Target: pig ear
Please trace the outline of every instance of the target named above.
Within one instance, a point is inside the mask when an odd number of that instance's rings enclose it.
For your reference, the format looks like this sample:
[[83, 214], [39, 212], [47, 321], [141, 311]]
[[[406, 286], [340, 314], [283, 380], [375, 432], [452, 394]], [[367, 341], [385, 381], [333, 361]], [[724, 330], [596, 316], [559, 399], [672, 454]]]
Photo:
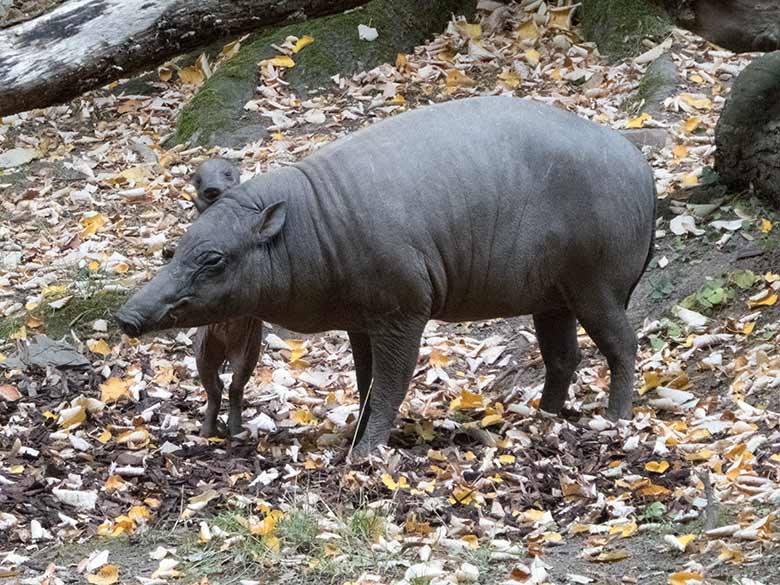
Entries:
[[265, 243], [275, 237], [281, 230], [285, 222], [286, 216], [286, 202], [282, 201], [272, 204], [262, 210], [256, 228], [260, 243]]

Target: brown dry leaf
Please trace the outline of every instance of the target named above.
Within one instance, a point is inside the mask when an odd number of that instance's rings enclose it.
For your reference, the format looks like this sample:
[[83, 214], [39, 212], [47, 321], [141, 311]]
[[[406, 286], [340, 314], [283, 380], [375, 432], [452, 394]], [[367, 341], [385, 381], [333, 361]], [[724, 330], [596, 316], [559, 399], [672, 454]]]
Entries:
[[2, 384], [0, 387], [0, 400], [8, 402], [13, 402], [20, 399], [22, 395], [16, 387], [12, 385], [8, 384]]

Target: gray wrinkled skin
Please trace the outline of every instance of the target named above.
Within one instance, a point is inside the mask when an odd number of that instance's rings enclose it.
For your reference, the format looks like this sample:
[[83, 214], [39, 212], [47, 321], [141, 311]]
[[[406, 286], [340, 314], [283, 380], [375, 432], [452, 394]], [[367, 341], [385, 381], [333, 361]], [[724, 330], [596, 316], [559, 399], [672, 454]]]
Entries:
[[194, 326], [250, 315], [302, 332], [346, 329], [351, 341], [362, 410], [355, 449], [361, 455], [386, 442], [416, 365], [422, 330], [429, 319], [460, 321], [533, 314], [546, 372], [541, 408], [557, 414], [563, 406], [578, 360], [575, 320], [579, 321], [606, 357], [612, 375], [607, 417], [631, 418], [636, 338], [624, 312], [631, 293], [645, 268], [653, 249], [655, 193], [652, 171], [640, 152], [617, 133], [550, 106], [516, 98], [488, 97], [454, 101], [409, 112], [373, 125], [325, 147], [295, 165], [260, 175], [233, 189], [204, 212], [181, 239], [173, 260], [119, 310], [118, 321], [131, 336], [170, 327]]
[[[228, 432], [232, 436], [242, 433], [242, 409], [243, 391], [258, 362], [263, 340], [263, 320], [249, 316], [211, 324], [199, 328], [196, 334], [194, 347], [198, 372], [207, 394], [207, 407], [200, 435], [206, 437], [218, 436], [217, 421], [222, 398], [223, 385], [218, 373], [225, 362], [229, 363], [233, 373], [229, 390]], [[203, 163], [192, 177], [198, 195], [194, 202], [201, 213], [221, 197], [225, 191], [240, 183], [240, 171], [225, 159], [212, 159]]]

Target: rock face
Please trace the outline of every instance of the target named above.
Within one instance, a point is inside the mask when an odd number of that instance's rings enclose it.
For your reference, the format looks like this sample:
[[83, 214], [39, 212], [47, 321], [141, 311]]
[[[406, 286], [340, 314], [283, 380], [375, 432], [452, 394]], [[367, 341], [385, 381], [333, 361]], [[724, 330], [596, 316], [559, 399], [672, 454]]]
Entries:
[[717, 126], [715, 137], [716, 141], [715, 166], [723, 182], [733, 189], [746, 189], [752, 185], [757, 195], [780, 208], [780, 50], [755, 59], [736, 79]]

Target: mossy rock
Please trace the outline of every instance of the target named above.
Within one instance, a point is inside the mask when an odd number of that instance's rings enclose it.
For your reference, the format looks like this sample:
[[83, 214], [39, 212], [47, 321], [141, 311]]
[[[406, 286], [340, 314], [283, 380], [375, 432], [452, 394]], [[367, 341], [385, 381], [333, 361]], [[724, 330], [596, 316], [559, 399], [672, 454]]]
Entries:
[[[397, 52], [408, 51], [444, 29], [452, 14], [473, 16], [476, 0], [374, 0], [359, 8], [343, 13], [276, 28], [263, 28], [246, 40], [238, 54], [220, 68], [181, 111], [173, 142], [191, 142], [202, 145], [227, 143], [240, 129], [252, 126], [261, 134], [263, 129], [257, 127], [263, 120], [255, 114], [243, 111], [244, 104], [254, 97], [259, 70], [258, 63], [277, 54], [272, 45], [282, 43], [289, 36], [310, 35], [316, 40], [295, 56], [296, 66], [286, 72], [285, 78], [300, 95], [306, 96], [308, 92], [331, 84], [330, 77], [337, 74], [349, 75], [395, 59]], [[359, 23], [376, 28], [379, 34], [376, 40], [370, 42], [359, 40], [357, 27]], [[251, 137], [238, 135], [239, 140]]]
[[651, 0], [584, 0], [583, 4], [582, 21], [583, 31], [587, 39], [595, 41], [603, 54], [616, 58], [620, 58], [639, 54], [644, 51], [642, 40], [646, 38], [658, 39], [667, 33], [671, 25], [671, 21], [665, 9]]

